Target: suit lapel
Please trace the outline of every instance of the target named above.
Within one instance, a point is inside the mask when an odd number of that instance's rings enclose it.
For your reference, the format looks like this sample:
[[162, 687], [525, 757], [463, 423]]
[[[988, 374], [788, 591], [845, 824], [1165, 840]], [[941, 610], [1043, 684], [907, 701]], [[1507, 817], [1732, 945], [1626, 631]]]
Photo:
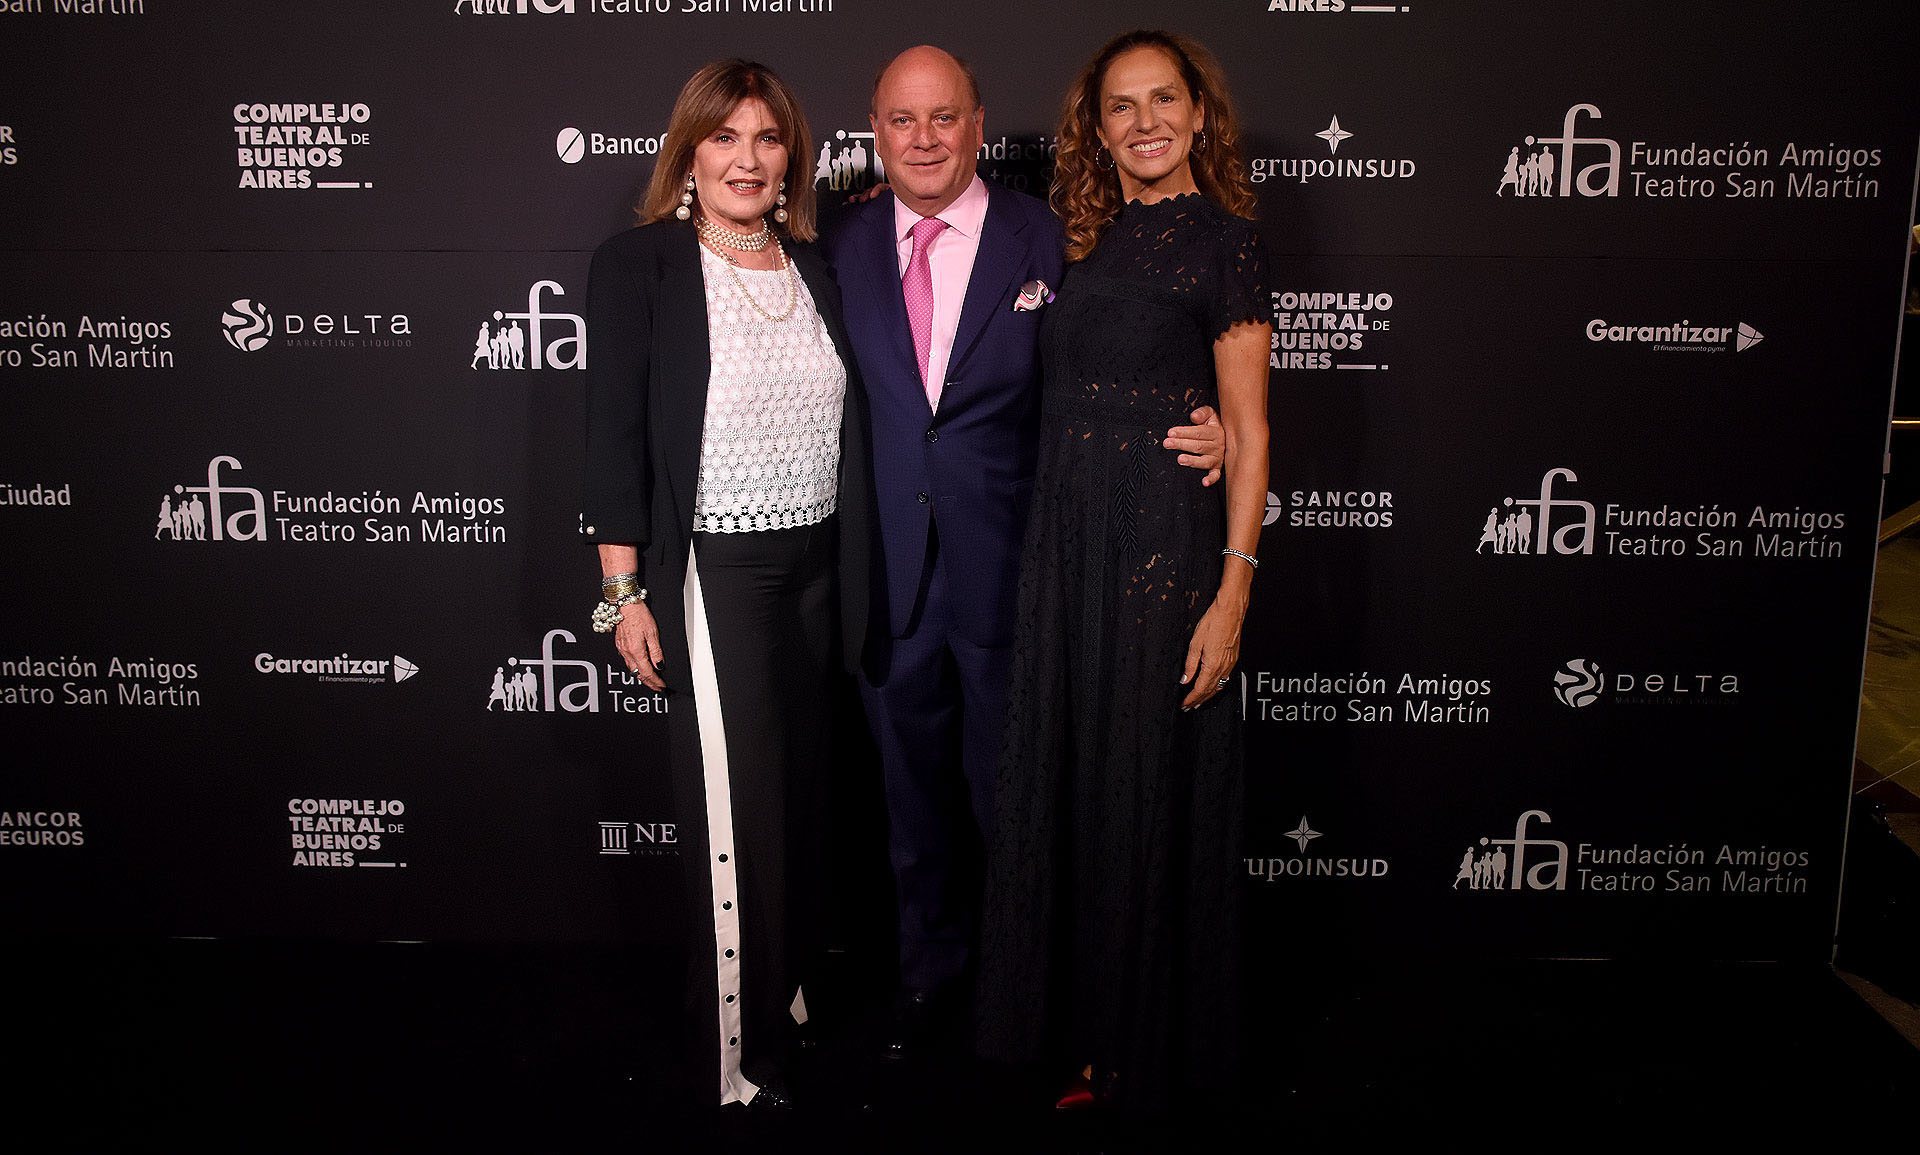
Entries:
[[705, 287], [697, 238], [692, 226], [673, 226], [670, 243], [663, 248], [659, 314], [663, 324], [656, 326], [656, 340], [661, 342], [663, 353], [662, 377], [669, 386], [656, 395], [669, 411], [659, 426], [665, 433], [658, 443], [667, 460], [667, 469], [674, 505], [682, 525], [691, 526], [698, 481], [699, 460], [711, 367]]
[[1024, 219], [1005, 208], [1007, 193], [989, 183], [989, 204], [958, 324], [949, 361], [948, 378], [954, 379], [995, 313], [1002, 307], [1009, 307], [1010, 293], [1028, 247]]
[[878, 304], [894, 371], [882, 381], [868, 383], [869, 388], [880, 389], [892, 381], [910, 382], [914, 391], [925, 402], [924, 390], [919, 387], [918, 359], [913, 346], [911, 328], [906, 311], [893, 228], [894, 198], [888, 193], [873, 204], [859, 230], [859, 237], [864, 249], [852, 263], [866, 280], [867, 290]]

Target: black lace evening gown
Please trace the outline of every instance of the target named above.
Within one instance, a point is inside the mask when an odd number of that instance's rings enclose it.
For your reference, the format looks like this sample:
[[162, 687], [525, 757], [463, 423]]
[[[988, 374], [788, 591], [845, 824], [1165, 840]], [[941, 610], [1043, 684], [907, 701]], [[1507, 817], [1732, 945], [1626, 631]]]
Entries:
[[1272, 319], [1264, 261], [1254, 228], [1196, 193], [1151, 204], [1126, 204], [1087, 259], [1071, 267], [1043, 322], [1044, 408], [1035, 492], [1021, 568], [1018, 619], [984, 910], [977, 999], [979, 1050], [1005, 1060], [1057, 1059], [1114, 1073], [1111, 1101], [1152, 1111], [1184, 1089], [1217, 1089], [1238, 1070], [1239, 983], [1238, 872], [1241, 850], [1240, 696], [1231, 687], [1196, 712], [1182, 713], [1180, 676], [1192, 633], [1217, 592], [1226, 537], [1223, 486], [1211, 487], [1159, 442], [1198, 405], [1217, 405], [1214, 340], [1236, 322]]

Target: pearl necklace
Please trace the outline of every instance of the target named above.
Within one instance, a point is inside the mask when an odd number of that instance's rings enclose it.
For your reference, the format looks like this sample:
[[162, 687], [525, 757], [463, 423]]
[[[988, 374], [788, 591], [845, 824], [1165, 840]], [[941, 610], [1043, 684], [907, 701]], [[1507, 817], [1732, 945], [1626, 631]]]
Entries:
[[772, 240], [772, 234], [763, 217], [759, 232], [750, 234], [738, 232], [725, 226], [719, 225], [703, 216], [696, 219], [695, 226], [701, 236], [714, 246], [730, 248], [740, 251], [754, 252], [763, 251]]
[[793, 264], [782, 248], [776, 245], [775, 251], [780, 261], [779, 267], [775, 270], [788, 272], [788, 294], [786, 304], [777, 315], [771, 312], [759, 302], [747, 288], [738, 271], [737, 263], [734, 258], [709, 240], [709, 248], [723, 260], [730, 276], [739, 292], [758, 313], [769, 322], [778, 323], [784, 321], [792, 314], [797, 303], [799, 288]]

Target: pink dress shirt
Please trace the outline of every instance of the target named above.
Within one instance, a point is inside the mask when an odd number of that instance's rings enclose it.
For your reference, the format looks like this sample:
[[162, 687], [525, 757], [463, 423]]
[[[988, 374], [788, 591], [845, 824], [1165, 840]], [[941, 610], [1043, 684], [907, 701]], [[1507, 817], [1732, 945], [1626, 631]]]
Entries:
[[[928, 381], [944, 383], [961, 312], [988, 207], [988, 192], [983, 180], [976, 174], [967, 188], [946, 209], [935, 215], [949, 226], [937, 235], [928, 254], [934, 301], [928, 360]], [[911, 229], [922, 217], [896, 199], [893, 207], [899, 273], [903, 278], [912, 253]]]

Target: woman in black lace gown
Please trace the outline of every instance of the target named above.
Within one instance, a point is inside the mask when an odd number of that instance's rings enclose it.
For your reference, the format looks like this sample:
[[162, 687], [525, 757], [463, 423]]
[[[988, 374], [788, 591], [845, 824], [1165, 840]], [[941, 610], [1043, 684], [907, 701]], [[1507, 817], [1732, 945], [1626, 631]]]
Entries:
[[[1250, 590], [1267, 482], [1266, 388], [1271, 306], [1253, 207], [1218, 66], [1198, 44], [1166, 33], [1134, 32], [1106, 45], [1069, 92], [1052, 197], [1068, 231], [1070, 268], [1043, 324], [1044, 408], [1036, 489], [1022, 564], [1016, 645], [983, 923], [978, 1002], [981, 1052], [1005, 1060], [1059, 1059], [1092, 1075], [1090, 1089], [1071, 1088], [1063, 1106], [1099, 1100], [1130, 1109], [1161, 1110], [1181, 1091], [1222, 1091], [1239, 1066], [1238, 877], [1242, 801], [1239, 694], [1227, 694]], [[1219, 408], [1228, 438], [1223, 487], [1210, 488], [1159, 448], [1159, 431], [1201, 404]]]

